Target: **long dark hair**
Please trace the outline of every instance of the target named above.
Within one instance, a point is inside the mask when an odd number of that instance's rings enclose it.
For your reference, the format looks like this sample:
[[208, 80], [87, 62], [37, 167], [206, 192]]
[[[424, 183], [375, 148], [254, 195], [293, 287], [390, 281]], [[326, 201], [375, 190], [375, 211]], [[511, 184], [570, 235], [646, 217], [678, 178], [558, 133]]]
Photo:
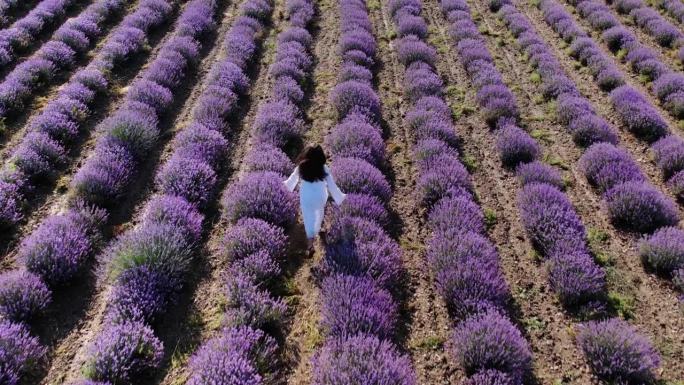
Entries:
[[303, 150], [298, 157], [296, 162], [299, 167], [299, 174], [302, 179], [309, 182], [314, 182], [323, 180], [327, 175], [324, 168], [327, 160], [324, 151], [320, 145], [310, 145]]

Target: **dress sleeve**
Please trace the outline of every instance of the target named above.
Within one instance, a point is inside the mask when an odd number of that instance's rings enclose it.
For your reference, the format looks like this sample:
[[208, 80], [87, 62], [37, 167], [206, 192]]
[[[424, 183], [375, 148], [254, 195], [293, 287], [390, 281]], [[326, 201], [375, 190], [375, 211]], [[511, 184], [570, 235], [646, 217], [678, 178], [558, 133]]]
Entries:
[[297, 166], [289, 177], [288, 179], [283, 182], [288, 190], [291, 192], [293, 192], [297, 185], [299, 181], [299, 170]]
[[341, 205], [346, 198], [346, 194], [343, 193], [336, 184], [334, 180], [333, 176], [329, 168], [325, 165], [326, 179], [326, 184], [329, 191], [333, 199], [337, 205]]

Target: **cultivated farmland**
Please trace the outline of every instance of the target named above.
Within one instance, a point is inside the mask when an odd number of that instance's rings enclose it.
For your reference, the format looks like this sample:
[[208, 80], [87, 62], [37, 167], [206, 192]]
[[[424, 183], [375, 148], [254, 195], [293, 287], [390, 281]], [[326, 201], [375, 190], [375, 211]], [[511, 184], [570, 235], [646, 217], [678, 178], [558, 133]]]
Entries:
[[[684, 99], [684, 2], [671, 0], [0, 0], [0, 385], [353, 385], [684, 384]], [[298, 196], [282, 183], [295, 167], [300, 150], [317, 143], [326, 151], [330, 171], [346, 197], [340, 206], [328, 202], [322, 231], [309, 254]]]

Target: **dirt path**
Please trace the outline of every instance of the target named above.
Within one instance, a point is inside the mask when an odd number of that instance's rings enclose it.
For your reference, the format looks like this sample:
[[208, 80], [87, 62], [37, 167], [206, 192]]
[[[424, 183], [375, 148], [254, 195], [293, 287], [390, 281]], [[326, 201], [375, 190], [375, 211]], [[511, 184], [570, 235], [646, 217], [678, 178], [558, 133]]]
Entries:
[[109, 93], [101, 98], [92, 109], [94, 112], [83, 124], [82, 130], [68, 155], [67, 167], [58, 174], [54, 183], [48, 183], [37, 187], [32, 195], [25, 213], [25, 218], [16, 231], [2, 238], [0, 253], [0, 271], [11, 268], [15, 261], [16, 247], [21, 240], [37, 228], [43, 219], [49, 215], [57, 213], [63, 208], [66, 200], [65, 194], [74, 175], [85, 161], [93, 149], [100, 135], [95, 131], [98, 124], [119, 108], [130, 84], [142, 75], [142, 69], [147, 67], [156, 57], [159, 50], [170, 36], [169, 32], [172, 28], [181, 7], [176, 6], [169, 20], [153, 32], [148, 40], [150, 51], [140, 53], [132, 60], [124, 64], [126, 68], [114, 75], [110, 82]]
[[[667, 282], [645, 273], [637, 255], [637, 240], [635, 236], [616, 231], [607, 218], [597, 195], [587, 183], [577, 166], [580, 152], [564, 129], [554, 122], [546, 103], [539, 104], [547, 112], [543, 120], [546, 131], [543, 136], [549, 150], [572, 175], [573, 184], [568, 190], [568, 196], [575, 206], [590, 234], [590, 240], [595, 251], [610, 262], [605, 267], [608, 277], [610, 295], [620, 297], [619, 304], [631, 318], [630, 322], [651, 338], [663, 354], [663, 378], [669, 378], [681, 371], [682, 343], [681, 336], [684, 326], [678, 301], [676, 295]], [[498, 49], [503, 54], [497, 60], [497, 65], [509, 82], [513, 81], [522, 89], [533, 95], [536, 86], [530, 80], [531, 70], [507, 31], [500, 39], [506, 45]], [[599, 113], [606, 113], [607, 101], [599, 99], [604, 95], [591, 87], [594, 83], [589, 79], [579, 79], [568, 59], [560, 55], [556, 56], [585, 95], [590, 95]], [[489, 31], [503, 31], [505, 27], [493, 18], [484, 7], [472, 6], [482, 12]], [[650, 176], [658, 173], [643, 155], [636, 157]], [[522, 111], [528, 111], [527, 99], [517, 94]], [[549, 41], [554, 41], [551, 35], [541, 34]], [[532, 21], [541, 27], [542, 19]], [[608, 238], [602, 242], [596, 240], [603, 237]], [[553, 50], [558, 51], [557, 47], [551, 44]], [[497, 38], [489, 37], [490, 41]], [[628, 142], [628, 137], [622, 142]], [[633, 147], [633, 152], [639, 152]], [[510, 71], [516, 72], [511, 76]]]
[[[319, 304], [319, 290], [312, 275], [312, 268], [318, 264], [323, 253], [322, 247], [317, 244], [314, 258], [308, 259], [297, 257], [290, 259], [286, 271], [285, 286], [290, 288], [288, 297], [289, 315], [285, 329], [285, 340], [282, 357], [284, 369], [281, 383], [291, 385], [309, 384], [311, 374], [311, 357], [322, 341], [318, 323], [320, 315]], [[317, 15], [313, 22], [313, 55], [314, 63], [309, 102], [305, 112], [310, 127], [304, 136], [305, 144], [323, 144], [323, 139], [335, 122], [335, 113], [328, 99], [329, 91], [335, 86], [340, 60], [337, 50], [339, 33], [337, 1], [333, 0], [321, 0], [316, 2]], [[303, 229], [300, 217], [299, 223], [293, 231], [291, 237], [298, 235], [302, 238]]]
[[[204, 85], [208, 71], [222, 49], [222, 35], [228, 30], [238, 5], [232, 3], [227, 5], [228, 1], [222, 1], [219, 10], [220, 27], [204, 43], [199, 68], [191, 71], [177, 92], [177, 101], [171, 110], [178, 112], [162, 119], [161, 127], [172, 127], [163, 133], [159, 149], [144, 165], [145, 169], [138, 178], [138, 186], [133, 186], [129, 198], [120, 211], [114, 214], [114, 233], [120, 233], [133, 226], [137, 221], [140, 210], [153, 191], [153, 173], [170, 151], [173, 135], [185, 125]], [[59, 384], [72, 381], [80, 377], [80, 371], [88, 344], [100, 330], [103, 315], [110, 287], [98, 288], [91, 284], [93, 293], [79, 294], [90, 299], [85, 309], [79, 309], [82, 315], [62, 339], [56, 342], [53, 360], [43, 384]], [[159, 336], [167, 348], [164, 363], [164, 369], [173, 361], [174, 355], [173, 344], [169, 341], [176, 341], [186, 334], [181, 327], [191, 321], [193, 315], [186, 311], [189, 300], [189, 296], [182, 296], [174, 308], [156, 328]], [[147, 380], [140, 384], [156, 383], [161, 380], [160, 373], [157, 377]], [[194, 273], [198, 273], [203, 269], [200, 265]], [[221, 15], [222, 9], [227, 11]]]

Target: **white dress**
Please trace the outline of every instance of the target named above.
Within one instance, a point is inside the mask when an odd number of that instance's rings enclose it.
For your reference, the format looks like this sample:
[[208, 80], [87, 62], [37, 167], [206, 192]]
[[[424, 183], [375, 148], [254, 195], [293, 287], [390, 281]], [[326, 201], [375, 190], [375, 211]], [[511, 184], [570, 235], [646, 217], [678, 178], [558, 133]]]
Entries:
[[[307, 238], [311, 239], [320, 231], [323, 219], [325, 206], [327, 202], [329, 192], [336, 204], [339, 205], [344, 201], [346, 194], [342, 193], [336, 184], [329, 168], [324, 166], [326, 176], [324, 180], [313, 182], [301, 180], [300, 187], [300, 204]], [[299, 168], [297, 167], [284, 183], [288, 190], [292, 192], [300, 181]]]

